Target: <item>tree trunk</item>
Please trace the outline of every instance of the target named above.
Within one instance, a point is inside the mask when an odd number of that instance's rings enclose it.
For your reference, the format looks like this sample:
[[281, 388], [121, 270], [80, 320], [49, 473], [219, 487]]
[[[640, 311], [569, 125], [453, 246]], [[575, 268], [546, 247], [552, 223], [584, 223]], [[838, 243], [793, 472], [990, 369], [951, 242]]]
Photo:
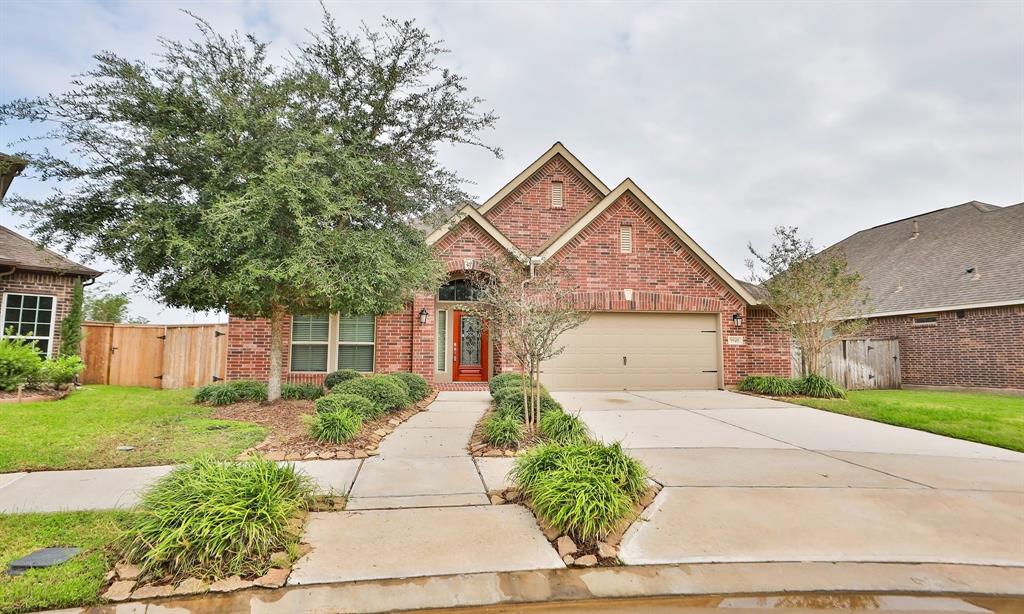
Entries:
[[282, 338], [285, 310], [281, 305], [273, 304], [271, 311], [270, 324], [271, 328], [270, 341], [270, 352], [268, 386], [268, 401], [272, 402], [281, 398], [281, 380], [283, 347]]

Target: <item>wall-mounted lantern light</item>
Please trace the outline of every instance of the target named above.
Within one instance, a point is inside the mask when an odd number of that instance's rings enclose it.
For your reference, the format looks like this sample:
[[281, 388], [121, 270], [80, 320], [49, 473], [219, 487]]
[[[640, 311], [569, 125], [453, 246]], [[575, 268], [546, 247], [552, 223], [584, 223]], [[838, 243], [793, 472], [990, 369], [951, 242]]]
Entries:
[[428, 310], [425, 307], [420, 310], [418, 314], [419, 318], [420, 325], [426, 325], [429, 314]]
[[732, 315], [732, 320], [733, 324], [737, 327], [742, 326], [743, 320], [742, 316], [738, 313], [736, 313]]

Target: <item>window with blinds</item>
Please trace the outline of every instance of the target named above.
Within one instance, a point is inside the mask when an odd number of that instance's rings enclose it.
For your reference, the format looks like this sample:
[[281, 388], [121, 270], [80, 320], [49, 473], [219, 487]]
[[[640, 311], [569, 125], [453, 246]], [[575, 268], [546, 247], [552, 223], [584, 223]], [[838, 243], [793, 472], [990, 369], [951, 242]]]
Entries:
[[328, 367], [329, 315], [296, 315], [292, 318], [290, 371], [295, 372], [326, 372]]
[[338, 369], [352, 369], [362, 372], [372, 372], [374, 367], [375, 327], [375, 317], [371, 315], [363, 316], [340, 316], [338, 330]]
[[563, 207], [564, 188], [563, 183], [559, 181], [556, 181], [551, 183], [551, 204], [552, 208], [559, 208]]
[[446, 350], [447, 346], [447, 314], [446, 310], [438, 310], [436, 313], [436, 349], [437, 371], [442, 372], [446, 372], [447, 356]]
[[633, 249], [633, 239], [632, 226], [628, 225], [622, 225], [620, 228], [620, 253], [632, 253]]

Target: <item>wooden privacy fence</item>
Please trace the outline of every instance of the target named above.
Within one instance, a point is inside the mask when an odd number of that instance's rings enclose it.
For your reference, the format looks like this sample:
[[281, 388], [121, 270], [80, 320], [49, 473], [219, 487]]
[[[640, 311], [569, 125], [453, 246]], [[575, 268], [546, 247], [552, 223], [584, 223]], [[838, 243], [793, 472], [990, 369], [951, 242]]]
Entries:
[[171, 389], [196, 387], [225, 378], [227, 351], [227, 324], [167, 325], [137, 324], [118, 324], [87, 322], [83, 324], [82, 356], [87, 366], [81, 377], [84, 384], [107, 384]]
[[[850, 390], [865, 389], [893, 389], [901, 387], [901, 375], [898, 338], [865, 338], [843, 340], [830, 346], [822, 360], [823, 375]], [[801, 349], [793, 345], [793, 374], [798, 377], [805, 372]]]

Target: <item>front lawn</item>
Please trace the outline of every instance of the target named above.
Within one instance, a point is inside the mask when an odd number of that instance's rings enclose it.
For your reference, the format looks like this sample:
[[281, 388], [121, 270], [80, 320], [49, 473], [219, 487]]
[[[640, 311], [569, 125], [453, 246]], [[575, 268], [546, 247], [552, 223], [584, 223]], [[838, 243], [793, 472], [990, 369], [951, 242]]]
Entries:
[[843, 414], [916, 429], [1024, 452], [1024, 397], [982, 393], [944, 392], [921, 390], [864, 390], [848, 392], [848, 400], [819, 399], [799, 397], [785, 400], [807, 406]]
[[[0, 411], [0, 473], [28, 470], [101, 468], [181, 463], [201, 453], [217, 459], [231, 459], [266, 436], [267, 428], [252, 423], [211, 419], [212, 408], [191, 404], [193, 390], [157, 390], [145, 388], [106, 386], [86, 386], [60, 401], [2, 404]], [[134, 446], [132, 451], [117, 451], [119, 445]]]
[[99, 602], [101, 592], [105, 585], [105, 574], [113, 566], [114, 558], [111, 546], [129, 525], [133, 514], [126, 512], [64, 512], [60, 513], [0, 515], [0, 564], [5, 570], [10, 562], [42, 547], [81, 547], [83, 551], [66, 563], [46, 569], [32, 570], [15, 577], [0, 574], [0, 613], [7, 614], [94, 604]]

